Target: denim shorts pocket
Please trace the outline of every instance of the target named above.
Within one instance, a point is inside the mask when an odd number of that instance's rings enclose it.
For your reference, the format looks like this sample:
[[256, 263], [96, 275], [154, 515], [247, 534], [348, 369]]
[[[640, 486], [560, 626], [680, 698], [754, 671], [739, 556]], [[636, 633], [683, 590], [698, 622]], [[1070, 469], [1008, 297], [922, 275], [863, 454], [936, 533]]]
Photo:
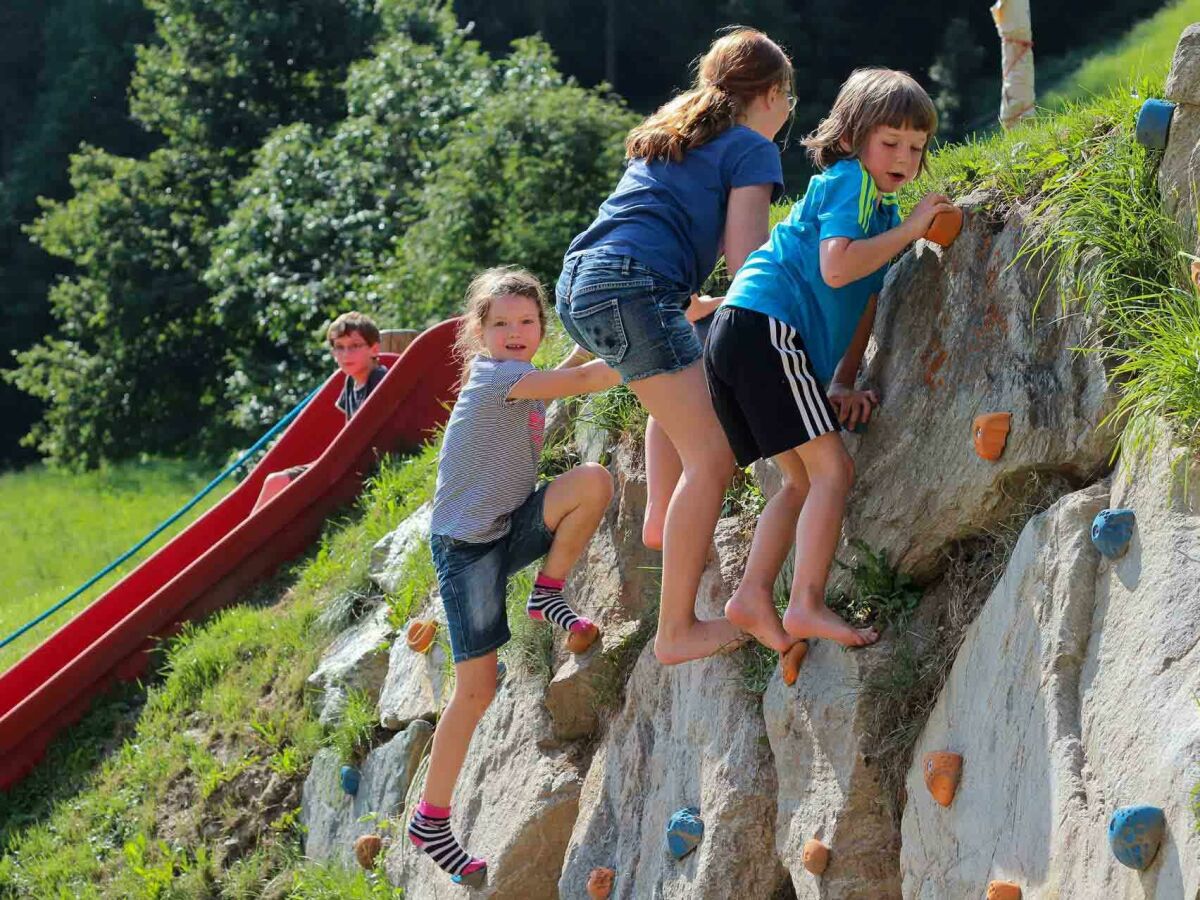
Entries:
[[623, 360], [630, 347], [620, 313], [620, 297], [611, 297], [582, 307], [572, 301], [570, 309], [572, 322], [586, 340], [587, 349], [593, 352], [611, 366], [615, 366]]

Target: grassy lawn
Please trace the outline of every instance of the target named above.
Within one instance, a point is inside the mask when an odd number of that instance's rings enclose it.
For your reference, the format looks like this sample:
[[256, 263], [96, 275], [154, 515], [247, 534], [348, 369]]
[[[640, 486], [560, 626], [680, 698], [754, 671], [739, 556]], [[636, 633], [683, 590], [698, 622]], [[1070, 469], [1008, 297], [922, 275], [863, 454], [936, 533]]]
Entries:
[[[178, 460], [120, 463], [91, 472], [73, 473], [34, 466], [19, 472], [0, 475], [0, 540], [0, 583], [6, 587], [0, 598], [0, 640], [74, 590], [94, 574], [126, 551], [201, 489], [214, 474]], [[228, 480], [141, 552], [58, 613], [0, 651], [0, 672], [6, 669], [40, 641], [223, 496], [233, 485]]]
[[1066, 102], [1106, 93], [1116, 85], [1136, 82], [1144, 78], [1163, 81], [1167, 75], [1176, 45], [1182, 32], [1189, 24], [1200, 21], [1200, 0], [1176, 0], [1167, 4], [1153, 16], [1141, 22], [1110, 47], [1076, 63], [1059, 78], [1053, 78], [1053, 89], [1040, 102], [1046, 107], [1060, 107]]

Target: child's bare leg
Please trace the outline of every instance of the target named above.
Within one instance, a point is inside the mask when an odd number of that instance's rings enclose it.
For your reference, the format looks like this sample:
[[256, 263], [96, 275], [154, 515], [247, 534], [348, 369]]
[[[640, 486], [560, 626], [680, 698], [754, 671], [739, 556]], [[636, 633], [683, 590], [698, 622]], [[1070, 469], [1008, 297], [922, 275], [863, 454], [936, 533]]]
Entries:
[[643, 543], [648, 549], [662, 550], [666, 514], [671, 498], [682, 473], [682, 463], [674, 446], [653, 415], [648, 420], [645, 437], [645, 462], [647, 481], [647, 502], [644, 519], [642, 537]]
[[285, 472], [276, 472], [268, 475], [264, 481], [251, 512], [255, 512], [272, 499], [291, 483], [292, 478]]
[[795, 569], [788, 608], [783, 617], [783, 628], [796, 640], [812, 637], [828, 638], [849, 646], [863, 646], [877, 641], [878, 633], [872, 628], [855, 629], [825, 605], [824, 595], [829, 570], [840, 534], [846, 499], [852, 480], [852, 464], [838, 433], [832, 431], [794, 449], [806, 469], [810, 486], [796, 529]]
[[452, 794], [474, 731], [495, 694], [497, 671], [497, 653], [493, 652], [455, 664], [456, 680], [453, 696], [438, 721], [433, 740], [428, 774], [422, 799], [408, 825], [409, 839], [450, 875], [467, 883], [480, 882], [486, 878], [486, 862], [468, 855], [450, 831], [449, 817]]
[[664, 531], [662, 586], [658, 633], [655, 640], [655, 656], [666, 665], [709, 656], [742, 639], [739, 629], [723, 617], [710, 620], [698, 620], [695, 611], [696, 594], [720, 510], [724, 491], [734, 474], [734, 458], [712, 406], [699, 362], [683, 370], [657, 375], [631, 383], [630, 387], [664, 430], [682, 460], [683, 473], [668, 507]]
[[758, 520], [746, 568], [738, 588], [725, 607], [726, 615], [731, 622], [751, 634], [762, 644], [783, 653], [797, 641], [784, 630], [774, 603], [774, 584], [793, 542], [798, 518], [809, 490], [807, 473], [798, 455], [790, 450], [773, 458], [783, 475], [783, 485], [765, 506]]
[[544, 502], [543, 515], [546, 526], [555, 536], [541, 572], [554, 579], [565, 579], [596, 530], [613, 496], [613, 485], [611, 475], [604, 467], [594, 463], [588, 463], [577, 467], [555, 478], [547, 488]]

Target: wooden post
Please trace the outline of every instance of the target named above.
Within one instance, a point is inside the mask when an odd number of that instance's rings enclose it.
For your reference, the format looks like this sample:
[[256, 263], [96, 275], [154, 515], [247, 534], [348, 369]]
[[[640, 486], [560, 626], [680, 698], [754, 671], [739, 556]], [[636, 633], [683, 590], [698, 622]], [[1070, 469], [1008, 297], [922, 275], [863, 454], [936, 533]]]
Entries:
[[1023, 117], [1034, 112], [1035, 98], [1033, 44], [1029, 0], [996, 0], [990, 9], [1002, 42], [1002, 101], [999, 119], [1005, 129], [1009, 129]]

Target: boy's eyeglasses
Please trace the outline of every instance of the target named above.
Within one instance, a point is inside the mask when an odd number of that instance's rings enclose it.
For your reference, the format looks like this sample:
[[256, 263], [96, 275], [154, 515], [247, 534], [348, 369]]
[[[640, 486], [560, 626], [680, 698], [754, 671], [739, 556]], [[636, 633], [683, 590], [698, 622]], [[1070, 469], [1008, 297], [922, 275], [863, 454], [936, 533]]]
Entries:
[[330, 349], [332, 354], [337, 355], [341, 355], [349, 353], [356, 353], [365, 349], [369, 346], [363, 343], [356, 343], [348, 345], [331, 345]]

